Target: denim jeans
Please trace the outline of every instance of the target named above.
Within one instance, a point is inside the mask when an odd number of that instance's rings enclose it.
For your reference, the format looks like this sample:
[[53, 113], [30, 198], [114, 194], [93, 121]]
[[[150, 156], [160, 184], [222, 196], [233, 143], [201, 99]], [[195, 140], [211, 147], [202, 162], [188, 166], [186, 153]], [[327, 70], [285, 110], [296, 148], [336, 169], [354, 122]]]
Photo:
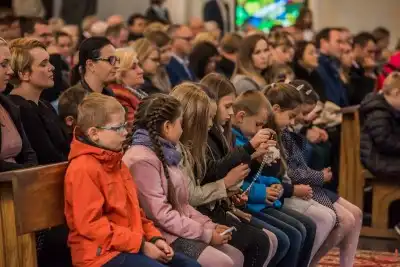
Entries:
[[135, 266], [146, 267], [162, 267], [166, 266], [183, 267], [202, 267], [197, 261], [186, 256], [180, 253], [176, 253], [171, 261], [166, 265], [163, 264], [146, 256], [141, 253], [134, 254], [132, 253], [122, 253], [117, 256], [104, 265], [102, 267], [131, 267]]
[[[297, 220], [297, 222], [293, 221], [293, 226], [302, 233], [303, 237], [303, 243], [302, 241], [303, 246], [300, 255], [298, 263], [298, 267], [308, 267], [310, 260], [316, 233], [316, 225], [312, 219], [294, 210], [284, 207], [278, 212], [283, 213]], [[272, 212], [274, 217], [284, 220], [287, 218], [282, 218], [278, 213]]]
[[263, 228], [267, 230], [272, 232], [277, 238], [278, 242], [278, 246], [275, 255], [271, 260], [268, 266], [271, 267], [277, 266], [278, 263], [281, 262], [288, 252], [290, 247], [290, 241], [288, 236], [281, 230], [273, 226], [265, 221], [254, 216], [253, 216], [250, 223], [255, 226], [258, 227]]
[[280, 243], [280, 239], [285, 240], [286, 246], [289, 242], [289, 248], [285, 256], [281, 259], [276, 256], [281, 252], [278, 244], [278, 250], [274, 258], [270, 261], [270, 266], [286, 267], [289, 266], [298, 266], [300, 254], [302, 250], [303, 246], [303, 242], [306, 234], [305, 228], [303, 233], [294, 226], [299, 223], [297, 220], [277, 210], [271, 208], [267, 208], [262, 211], [258, 212], [250, 212], [259, 219], [267, 223], [265, 226], [266, 229], [271, 231], [276, 235], [278, 239], [278, 243]]

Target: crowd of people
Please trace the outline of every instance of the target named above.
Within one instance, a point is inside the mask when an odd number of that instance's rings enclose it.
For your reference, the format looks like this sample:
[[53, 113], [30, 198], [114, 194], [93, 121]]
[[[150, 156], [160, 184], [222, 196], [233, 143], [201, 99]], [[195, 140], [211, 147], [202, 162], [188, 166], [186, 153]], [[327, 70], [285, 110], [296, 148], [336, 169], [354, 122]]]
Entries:
[[1, 137], [0, 172], [69, 161], [65, 179], [65, 210], [66, 224], [36, 233], [39, 266], [224, 266], [256, 266], [298, 267], [315, 266], [334, 247], [340, 247], [340, 267], [353, 267], [363, 218], [362, 210], [337, 194], [340, 133], [340, 108], [359, 104], [362, 121], [361, 160], [374, 175], [399, 176], [399, 127], [400, 96], [399, 51], [388, 51], [390, 33], [384, 27], [354, 35], [345, 28], [326, 28], [315, 33], [312, 28], [312, 12], [305, 7], [294, 27], [274, 26], [267, 35], [246, 24], [241, 31], [231, 32], [219, 22], [194, 18], [186, 25], [171, 24], [168, 13], [161, 6], [146, 15], [134, 14], [125, 22], [122, 16], [114, 15], [103, 21], [93, 16], [84, 18], [80, 29], [56, 19], [6, 17], [0, 20], [0, 92]]

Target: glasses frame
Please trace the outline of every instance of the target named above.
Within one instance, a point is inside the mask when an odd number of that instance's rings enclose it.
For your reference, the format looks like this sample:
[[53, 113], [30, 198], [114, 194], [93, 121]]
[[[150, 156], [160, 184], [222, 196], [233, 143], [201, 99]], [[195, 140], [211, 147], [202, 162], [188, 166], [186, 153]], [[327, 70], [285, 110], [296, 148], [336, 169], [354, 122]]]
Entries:
[[127, 124], [129, 123], [125, 122], [124, 123], [118, 126], [97, 126], [96, 128], [100, 129], [101, 130], [106, 130], [113, 131], [119, 134], [122, 134], [124, 130], [127, 130]]
[[[120, 60], [118, 57], [114, 56], [111, 56], [107, 58], [99, 57], [94, 59], [94, 60], [99, 61], [103, 61], [107, 62], [112, 66], [114, 66], [121, 61]], [[115, 61], [113, 64], [112, 61], [115, 57]]]

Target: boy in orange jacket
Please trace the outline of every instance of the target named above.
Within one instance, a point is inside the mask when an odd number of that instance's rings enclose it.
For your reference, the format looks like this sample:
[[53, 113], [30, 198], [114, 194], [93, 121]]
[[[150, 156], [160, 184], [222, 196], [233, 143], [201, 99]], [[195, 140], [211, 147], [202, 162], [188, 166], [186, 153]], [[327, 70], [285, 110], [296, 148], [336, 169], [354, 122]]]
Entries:
[[68, 226], [70, 230], [68, 241], [74, 266], [88, 267], [93, 266], [118, 267], [145, 266], [155, 267], [162, 266], [200, 266], [196, 261], [183, 255], [175, 254], [172, 248], [165, 242], [158, 229], [145, 216], [139, 205], [136, 186], [127, 167], [122, 161], [122, 147], [127, 134], [125, 119], [125, 111], [116, 99], [96, 93], [92, 93], [84, 99], [78, 108], [77, 122], [69, 158], [69, 164], [65, 179], [65, 214]]

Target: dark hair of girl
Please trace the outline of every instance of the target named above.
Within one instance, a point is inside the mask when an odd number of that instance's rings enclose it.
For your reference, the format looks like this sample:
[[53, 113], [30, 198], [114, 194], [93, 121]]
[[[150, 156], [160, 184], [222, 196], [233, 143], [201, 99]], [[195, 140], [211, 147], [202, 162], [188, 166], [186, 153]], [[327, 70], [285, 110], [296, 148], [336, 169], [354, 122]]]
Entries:
[[303, 101], [304, 104], [315, 105], [320, 100], [319, 96], [314, 90], [311, 84], [304, 80], [297, 79], [292, 81], [291, 80], [290, 84], [297, 88], [302, 87], [300, 91], [299, 91], [302, 97]]
[[195, 75], [198, 79], [202, 79], [206, 74], [206, 68], [208, 63], [211, 58], [219, 55], [219, 53], [217, 49], [214, 45], [209, 42], [200, 42], [194, 47], [189, 57], [189, 68], [193, 71]]
[[[236, 98], [236, 90], [234, 86], [230, 80], [223, 75], [216, 73], [210, 73], [203, 78], [200, 83], [205, 86], [210, 90], [214, 92], [217, 97], [216, 101], [218, 106], [219, 101], [224, 97], [233, 94]], [[224, 130], [221, 134], [225, 137], [229, 147], [232, 142], [232, 131], [231, 129], [232, 125], [230, 120], [227, 124], [223, 126]], [[217, 117], [216, 116], [214, 123], [216, 125], [216, 121]], [[220, 127], [216, 127], [219, 131], [220, 131]]]
[[143, 129], [147, 130], [153, 145], [154, 151], [162, 163], [164, 174], [168, 182], [168, 199], [172, 206], [176, 209], [178, 208], [175, 190], [171, 181], [167, 163], [165, 158], [160, 140], [161, 136], [162, 128], [165, 122], [169, 121], [173, 122], [177, 120], [181, 114], [181, 104], [177, 99], [171, 96], [163, 94], [154, 94], [145, 98], [139, 105], [138, 109], [135, 114], [135, 120], [133, 128], [134, 130]]
[[74, 85], [79, 82], [80, 79], [82, 79], [86, 71], [86, 60], [94, 60], [98, 59], [101, 55], [100, 54], [100, 50], [104, 47], [108, 45], [113, 45], [107, 38], [103, 37], [91, 37], [84, 40], [81, 44], [79, 48], [79, 61], [77, 65], [73, 69], [71, 75], [71, 84]]

